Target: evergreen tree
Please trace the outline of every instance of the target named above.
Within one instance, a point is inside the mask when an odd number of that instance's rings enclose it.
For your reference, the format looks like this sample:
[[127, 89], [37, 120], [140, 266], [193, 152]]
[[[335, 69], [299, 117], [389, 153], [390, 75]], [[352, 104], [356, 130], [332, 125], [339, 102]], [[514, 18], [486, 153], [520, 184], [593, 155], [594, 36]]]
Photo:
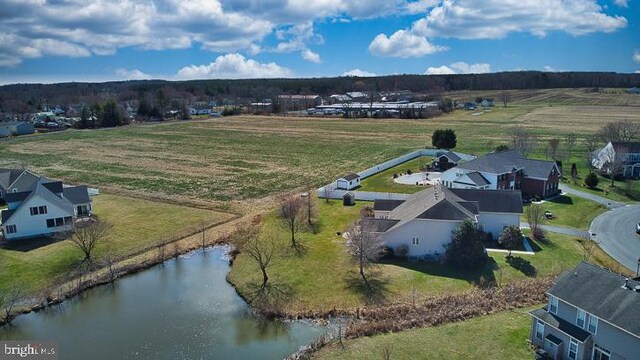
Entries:
[[447, 263], [458, 269], [475, 269], [484, 265], [488, 258], [483, 244], [473, 223], [468, 219], [463, 221], [461, 225], [453, 232], [452, 241], [447, 247], [446, 254], [446, 259]]
[[437, 148], [442, 149], [447, 149], [447, 150], [455, 148], [457, 143], [455, 131], [451, 129], [438, 129], [433, 132], [432, 138], [432, 145]]
[[585, 178], [584, 182], [586, 186], [592, 189], [597, 187], [599, 180], [596, 174], [592, 172], [585, 177]]

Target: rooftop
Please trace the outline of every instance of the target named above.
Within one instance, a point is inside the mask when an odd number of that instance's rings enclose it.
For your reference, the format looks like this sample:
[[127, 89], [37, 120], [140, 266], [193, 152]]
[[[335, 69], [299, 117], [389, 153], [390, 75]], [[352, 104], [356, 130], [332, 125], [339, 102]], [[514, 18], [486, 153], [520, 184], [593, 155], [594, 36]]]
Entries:
[[482, 156], [463, 164], [458, 165], [458, 169], [463, 169], [498, 174], [510, 173], [516, 170], [523, 169], [524, 173], [529, 177], [540, 178], [547, 178], [555, 165], [555, 162], [551, 161], [531, 159], [526, 158], [519, 152], [515, 150], [506, 150], [508, 151], [495, 152]]

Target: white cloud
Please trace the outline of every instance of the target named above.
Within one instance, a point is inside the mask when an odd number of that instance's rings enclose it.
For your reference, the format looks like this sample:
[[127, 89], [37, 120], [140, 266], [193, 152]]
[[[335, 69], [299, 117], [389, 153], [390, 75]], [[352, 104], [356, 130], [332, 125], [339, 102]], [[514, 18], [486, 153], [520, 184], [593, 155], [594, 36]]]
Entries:
[[431, 9], [426, 16], [413, 24], [411, 30], [415, 35], [430, 37], [447, 37], [463, 39], [495, 39], [502, 38], [511, 33], [518, 32], [530, 33], [542, 37], [552, 31], [562, 31], [577, 36], [597, 32], [611, 32], [627, 26], [627, 20], [621, 16], [606, 14], [596, 0], [461, 0], [455, 1], [443, 0], [439, 5]]
[[370, 72], [359, 69], [352, 69], [354, 70], [347, 71], [342, 74], [342, 76], [365, 77], [371, 77], [378, 76], [374, 73]]
[[546, 64], [543, 68], [543, 71], [546, 72], [557, 72], [562, 71], [554, 67], [547, 65]]
[[301, 53], [302, 58], [308, 61], [315, 63], [320, 63], [321, 61], [320, 55], [308, 49], [304, 49]]
[[425, 72], [426, 75], [442, 75], [457, 74], [454, 70], [449, 67], [445, 65], [443, 65], [439, 67], [428, 67], [426, 71]]
[[437, 46], [430, 43], [425, 37], [417, 36], [406, 30], [398, 30], [388, 38], [385, 34], [378, 34], [369, 45], [369, 49], [370, 53], [379, 56], [407, 58], [412, 57], [418, 57], [446, 50], [446, 47]]
[[213, 63], [205, 65], [192, 65], [184, 67], [177, 72], [176, 78], [181, 79], [203, 79], [208, 78], [229, 79], [252, 78], [271, 78], [290, 77], [294, 74], [289, 69], [280, 66], [275, 63], [260, 63], [252, 59], [247, 59], [242, 54], [235, 53], [218, 56]]
[[436, 75], [459, 74], [468, 74], [475, 73], [473, 74], [487, 73], [491, 72], [491, 68], [490, 64], [485, 63], [469, 64], [462, 62], [456, 62], [449, 65], [450, 66], [443, 65], [439, 67], [428, 67], [424, 74], [431, 75]]
[[115, 74], [120, 78], [126, 80], [142, 80], [151, 79], [151, 75], [148, 74], [141, 71], [137, 69], [132, 70], [128, 70], [123, 68], [115, 70]]
[[440, 3], [440, 0], [418, 0], [414, 2], [407, 3], [406, 6], [405, 12], [409, 14], [418, 14], [423, 13], [432, 8]]
[[637, 63], [640, 63], [640, 51], [638, 50], [634, 50], [634, 53], [632, 57], [633, 61]]
[[628, 0], [614, 0], [614, 2], [617, 6], [624, 7], [628, 7]]

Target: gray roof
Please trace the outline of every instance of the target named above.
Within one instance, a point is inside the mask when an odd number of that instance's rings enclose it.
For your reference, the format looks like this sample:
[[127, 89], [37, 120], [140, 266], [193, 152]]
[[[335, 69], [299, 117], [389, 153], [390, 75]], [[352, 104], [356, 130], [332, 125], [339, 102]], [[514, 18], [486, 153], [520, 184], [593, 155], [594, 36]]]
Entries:
[[63, 185], [62, 182], [58, 181], [54, 182], [51, 182], [43, 183], [43, 187], [44, 186], [48, 189], [55, 194], [59, 194], [62, 193], [63, 189]]
[[495, 190], [457, 189], [447, 189], [449, 190], [460, 198], [470, 202], [477, 202], [479, 207], [479, 212], [510, 213], [517, 213], [519, 214], [523, 212], [521, 192], [520, 190]]
[[448, 151], [440, 156], [441, 157], [446, 157], [452, 162], [456, 163], [460, 161], [461, 159], [457, 154], [452, 151]]
[[560, 345], [562, 342], [562, 340], [550, 333], [545, 336], [545, 339], [557, 345]]
[[612, 146], [613, 146], [615, 151], [618, 152], [623, 151], [621, 152], [628, 153], [640, 153], [640, 142], [611, 142]]
[[467, 174], [462, 175], [455, 180], [454, 183], [466, 184], [467, 185], [472, 185], [480, 187], [485, 186], [491, 183], [479, 172], [475, 171]]
[[562, 319], [555, 315], [550, 313], [544, 308], [540, 308], [530, 312], [531, 315], [541, 320], [555, 328], [572, 337], [582, 342], [583, 342], [589, 338], [590, 334], [586, 331], [567, 321]]
[[24, 192], [11, 193], [7, 193], [5, 196], [5, 202], [8, 203], [20, 202], [25, 200], [31, 193], [31, 191], [22, 191]]
[[2, 168], [4, 169], [0, 169], [0, 187], [4, 188], [5, 189], [9, 187], [24, 171], [25, 170], [17, 169], [6, 169]]
[[459, 169], [473, 170], [495, 174], [499, 174], [510, 173], [515, 170], [523, 169], [524, 173], [527, 177], [542, 178], [547, 179], [556, 162], [551, 161], [530, 159], [524, 157], [516, 150], [505, 151], [492, 153], [477, 158], [468, 162], [458, 165]]
[[86, 186], [77, 186], [73, 187], [65, 187], [63, 190], [63, 197], [75, 205], [78, 204], [85, 204], [91, 202], [91, 200], [89, 196], [88, 191]]
[[[596, 316], [635, 335], [640, 337], [640, 293], [623, 287], [625, 281], [625, 277], [595, 265], [582, 262], [575, 269], [565, 273], [558, 278], [549, 293], [564, 301]], [[640, 282], [629, 280], [631, 289], [640, 284]]]
[[386, 219], [367, 218], [363, 220], [365, 221], [364, 227], [370, 231], [376, 232], [383, 233], [391, 228], [399, 222], [399, 220]]
[[394, 209], [403, 203], [404, 203], [404, 200], [375, 200], [374, 203], [373, 210], [376, 211], [390, 211]]
[[2, 223], [3, 223], [10, 218], [14, 211], [15, 210], [8, 210], [6, 209], [1, 212], [0, 213], [1, 216], [0, 216]]
[[360, 177], [359, 176], [359, 175], [355, 173], [350, 173], [340, 178], [340, 179], [344, 179], [348, 181], [354, 180]]

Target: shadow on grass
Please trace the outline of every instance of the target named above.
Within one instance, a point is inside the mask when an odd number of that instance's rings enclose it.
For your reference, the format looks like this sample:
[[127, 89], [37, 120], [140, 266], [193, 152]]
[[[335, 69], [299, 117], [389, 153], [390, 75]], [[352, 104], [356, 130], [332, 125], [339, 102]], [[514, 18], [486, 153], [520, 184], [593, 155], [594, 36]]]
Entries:
[[535, 277], [537, 274], [537, 270], [530, 261], [518, 256], [507, 256], [506, 261], [510, 266], [517, 270], [518, 270], [528, 277]]
[[382, 304], [386, 302], [389, 294], [388, 285], [388, 281], [381, 279], [380, 272], [378, 271], [369, 269], [366, 273], [367, 281], [365, 282], [360, 275], [359, 272], [351, 271], [347, 274], [346, 283], [348, 288], [358, 294], [365, 304], [370, 305]]
[[247, 284], [248, 289], [247, 293], [249, 302], [254, 305], [264, 310], [275, 310], [280, 309], [294, 298], [295, 292], [291, 286], [287, 284], [270, 281], [262, 288], [262, 283], [254, 282]]
[[560, 195], [548, 200], [548, 202], [557, 204], [568, 205], [573, 205], [573, 200], [571, 197], [564, 195]]
[[380, 263], [398, 266], [407, 269], [419, 272], [428, 275], [440, 277], [452, 278], [464, 280], [476, 286], [483, 288], [496, 283], [496, 279], [494, 273], [499, 267], [495, 260], [489, 256], [485, 265], [477, 269], [456, 269], [449, 265], [442, 264], [438, 262], [430, 262], [406, 260], [388, 260]]
[[65, 240], [65, 238], [57, 237], [39, 237], [35, 238], [27, 239], [23, 239], [16, 241], [4, 241], [0, 242], [0, 248], [5, 250], [14, 251], [27, 252], [59, 242]]

